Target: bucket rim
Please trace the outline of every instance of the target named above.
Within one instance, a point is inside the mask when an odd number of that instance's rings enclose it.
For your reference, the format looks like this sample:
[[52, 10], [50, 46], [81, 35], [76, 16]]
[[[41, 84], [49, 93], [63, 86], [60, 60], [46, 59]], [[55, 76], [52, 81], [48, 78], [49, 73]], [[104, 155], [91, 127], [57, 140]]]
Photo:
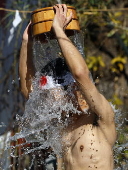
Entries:
[[[34, 14], [42, 11], [53, 10], [53, 7], [47, 7], [43, 8], [37, 9], [32, 12], [32, 16]], [[73, 6], [67, 6], [68, 9], [74, 9], [75, 11], [75, 7]]]

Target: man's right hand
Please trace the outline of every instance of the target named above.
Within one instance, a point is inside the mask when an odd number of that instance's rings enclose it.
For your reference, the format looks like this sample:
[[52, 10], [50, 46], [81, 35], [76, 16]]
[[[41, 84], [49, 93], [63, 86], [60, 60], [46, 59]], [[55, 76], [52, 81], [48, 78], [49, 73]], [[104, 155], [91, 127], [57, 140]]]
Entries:
[[65, 30], [65, 29], [70, 22], [71, 22], [72, 18], [72, 11], [68, 17], [67, 14], [67, 10], [68, 10], [66, 5], [64, 4], [58, 4], [53, 7], [55, 10], [55, 16], [53, 21], [53, 25], [52, 25], [55, 32], [57, 30], [55, 29], [60, 29]]

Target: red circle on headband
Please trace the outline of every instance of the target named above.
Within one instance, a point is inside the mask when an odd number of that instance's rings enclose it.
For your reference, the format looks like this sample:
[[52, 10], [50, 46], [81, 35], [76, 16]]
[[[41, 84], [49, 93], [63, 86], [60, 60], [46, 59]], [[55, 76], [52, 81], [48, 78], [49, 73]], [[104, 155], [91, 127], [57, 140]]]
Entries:
[[47, 80], [46, 76], [42, 76], [40, 79], [40, 85], [42, 86], [46, 85], [47, 81]]

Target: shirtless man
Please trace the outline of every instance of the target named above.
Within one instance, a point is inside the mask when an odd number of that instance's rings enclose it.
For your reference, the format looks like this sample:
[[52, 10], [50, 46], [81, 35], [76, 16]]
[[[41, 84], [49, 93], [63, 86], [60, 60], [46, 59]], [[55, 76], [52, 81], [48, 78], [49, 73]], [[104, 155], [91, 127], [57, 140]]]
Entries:
[[[68, 126], [64, 133], [66, 132], [67, 135], [62, 137], [62, 142], [67, 140], [69, 142], [65, 142], [62, 144], [64, 152], [63, 157], [59, 159], [58, 164], [58, 170], [103, 170], [113, 170], [114, 166], [113, 157], [113, 153], [112, 148], [116, 140], [116, 133], [114, 119], [114, 113], [112, 108], [108, 102], [101, 93], [100, 94], [92, 81], [89, 76], [89, 71], [85, 61], [78, 50], [72, 43], [65, 33], [64, 30], [67, 25], [72, 19], [72, 14], [68, 17], [66, 16], [67, 12], [67, 5], [57, 4], [54, 8], [56, 12], [53, 22], [53, 29], [61, 49], [64, 57], [72, 75], [76, 81], [79, 90], [75, 92], [78, 102], [80, 110], [84, 113], [79, 115], [72, 114], [73, 123]], [[26, 76], [27, 74], [29, 78], [33, 76], [32, 62], [29, 63], [29, 57], [27, 60], [27, 53], [28, 47], [27, 49], [28, 38], [26, 42], [26, 34], [22, 44], [20, 60], [20, 66], [19, 68], [21, 80], [21, 87], [22, 91], [27, 98], [30, 91], [30, 86], [26, 86], [31, 84], [29, 80]], [[89, 113], [84, 115], [85, 110]], [[26, 55], [22, 55], [23, 52]]]

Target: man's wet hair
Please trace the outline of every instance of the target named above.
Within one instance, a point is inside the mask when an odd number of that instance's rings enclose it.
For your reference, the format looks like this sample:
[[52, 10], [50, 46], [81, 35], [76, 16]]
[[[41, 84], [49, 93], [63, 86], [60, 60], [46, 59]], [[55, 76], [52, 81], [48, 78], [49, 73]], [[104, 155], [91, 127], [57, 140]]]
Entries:
[[[47, 76], [51, 76], [55, 79], [54, 80], [58, 82], [58, 84], [64, 83], [65, 79], [64, 81], [64, 76], [69, 73], [70, 73], [70, 71], [64, 59], [65, 58], [58, 58], [56, 59], [51, 61], [42, 68], [41, 73], [42, 75]], [[94, 83], [91, 72], [89, 72], [89, 76], [93, 83]]]
[[54, 60], [49, 62], [43, 69], [42, 67], [41, 74], [47, 76], [51, 76], [56, 79], [56, 78], [61, 77], [65, 75], [70, 72], [68, 67], [64, 59], [62, 58], [58, 58]]

